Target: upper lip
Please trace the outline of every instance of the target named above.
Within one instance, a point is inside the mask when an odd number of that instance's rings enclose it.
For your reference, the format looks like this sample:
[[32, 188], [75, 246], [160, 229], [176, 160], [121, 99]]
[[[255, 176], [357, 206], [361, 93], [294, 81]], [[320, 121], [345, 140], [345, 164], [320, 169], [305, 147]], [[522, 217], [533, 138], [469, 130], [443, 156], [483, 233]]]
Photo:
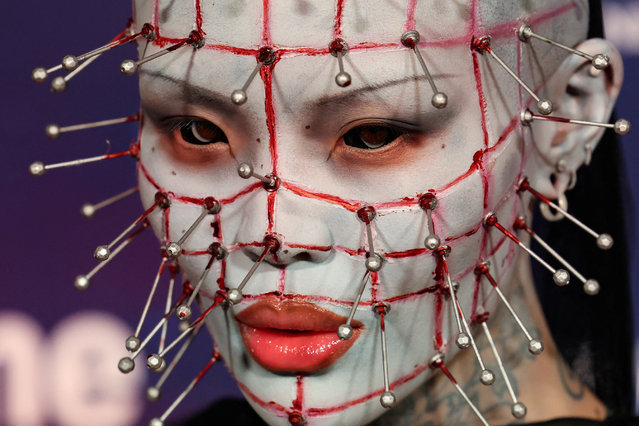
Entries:
[[[346, 323], [347, 318], [307, 301], [300, 299], [280, 299], [275, 296], [267, 296], [248, 307], [236, 315], [236, 319], [246, 325], [256, 328], [265, 328], [281, 330], [306, 331], [335, 331], [342, 324]], [[354, 320], [350, 323], [353, 328], [363, 327], [361, 322]]]

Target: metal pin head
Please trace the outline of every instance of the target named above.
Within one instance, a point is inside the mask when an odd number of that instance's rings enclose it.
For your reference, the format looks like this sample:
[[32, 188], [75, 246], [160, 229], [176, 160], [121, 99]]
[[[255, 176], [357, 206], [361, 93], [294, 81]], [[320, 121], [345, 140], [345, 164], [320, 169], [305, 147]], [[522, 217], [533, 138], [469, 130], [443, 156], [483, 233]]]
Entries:
[[147, 388], [146, 395], [147, 399], [151, 402], [154, 402], [158, 400], [161, 394], [161, 392], [159, 388], [155, 386], [151, 386]]
[[277, 58], [276, 50], [270, 47], [266, 46], [259, 49], [257, 57], [259, 62], [265, 65], [270, 65], [274, 63]]
[[127, 374], [131, 372], [135, 367], [135, 362], [132, 358], [128, 357], [123, 357], [118, 363], [118, 368], [122, 373]]
[[530, 25], [526, 23], [523, 23], [518, 30], [517, 34], [519, 39], [523, 42], [527, 42], [531, 37], [533, 33], [532, 29]]
[[557, 269], [553, 275], [553, 280], [557, 286], [564, 286], [570, 283], [570, 275], [567, 270], [561, 269]]
[[148, 368], [154, 371], [156, 371], [160, 369], [164, 359], [157, 354], [152, 354], [147, 357], [147, 359], [146, 363]]
[[418, 31], [414, 30], [409, 30], [405, 32], [404, 32], [401, 37], [401, 43], [405, 46], [412, 49], [416, 47], [420, 40], [420, 35]]
[[434, 107], [438, 109], [442, 109], [446, 107], [447, 105], [448, 99], [446, 94], [442, 92], [436, 92], [431, 99], [431, 103]]
[[540, 114], [547, 115], [551, 114], [553, 110], [553, 105], [551, 101], [546, 99], [540, 99], [537, 104], [537, 108]]
[[443, 365], [445, 358], [444, 354], [440, 352], [436, 354], [430, 359], [429, 364], [430, 368], [439, 368]]
[[584, 292], [589, 295], [594, 295], [598, 294], [600, 290], [600, 287], [599, 282], [593, 279], [588, 279], [583, 285]]
[[469, 347], [471, 343], [471, 342], [470, 338], [468, 334], [464, 332], [460, 332], [457, 336], [456, 339], [456, 344], [460, 349], [464, 349]]
[[424, 243], [425, 247], [429, 249], [430, 250], [435, 250], [440, 247], [441, 243], [440, 239], [437, 235], [431, 234], [425, 238]]
[[180, 245], [175, 242], [171, 242], [165, 247], [164, 252], [165, 256], [169, 259], [174, 259], [178, 257], [182, 253], [182, 249]]
[[48, 74], [45, 68], [41, 67], [36, 67], [32, 72], [31, 76], [33, 81], [40, 83], [44, 82], [47, 78]]
[[93, 217], [96, 211], [94, 204], [86, 203], [82, 205], [81, 209], [81, 213], [85, 218], [89, 219]]
[[542, 353], [544, 349], [542, 342], [536, 339], [531, 339], [528, 344], [528, 349], [530, 353], [534, 355], [538, 355]]
[[435, 194], [429, 193], [425, 193], [420, 196], [419, 201], [419, 206], [424, 210], [431, 210], [431, 211], [435, 209], [438, 203], [438, 199], [436, 198]]
[[372, 253], [366, 258], [365, 263], [365, 267], [371, 272], [377, 272], [382, 269], [383, 263], [383, 257], [380, 255], [376, 253]]
[[349, 47], [347, 43], [342, 39], [338, 38], [330, 42], [328, 47], [330, 52], [332, 56], [337, 57], [340, 52], [343, 55], [347, 53], [349, 49]]
[[134, 352], [138, 350], [141, 344], [139, 338], [133, 335], [127, 338], [125, 342], [125, 348], [130, 352]]
[[337, 334], [340, 339], [344, 341], [348, 340], [352, 337], [353, 333], [353, 330], [351, 326], [347, 324], [341, 324], [338, 328]]
[[64, 69], [68, 71], [72, 71], [76, 69], [78, 67], [79, 63], [78, 59], [73, 55], [70, 55], [70, 54], [63, 57], [61, 64]]
[[239, 289], [235, 288], [229, 290], [226, 297], [229, 303], [234, 305], [235, 304], [240, 303], [242, 299], [242, 293]]
[[290, 425], [297, 426], [302, 426], [306, 424], [306, 420], [303, 415], [298, 412], [291, 412], [288, 416], [288, 420]]
[[55, 78], [54, 78], [51, 83], [51, 89], [55, 92], [59, 93], [65, 91], [67, 86], [67, 82], [64, 78], [64, 77], [59, 76]]
[[155, 203], [156, 205], [162, 209], [166, 209], [170, 207], [171, 203], [170, 199], [169, 199], [167, 194], [161, 192], [157, 192], [154, 197]]
[[380, 404], [385, 408], [392, 408], [396, 403], [396, 398], [393, 392], [389, 391], [386, 391], [381, 394], [380, 399]]
[[96, 248], [94, 252], [94, 258], [99, 261], [103, 261], [107, 260], [110, 256], [110, 251], [109, 247], [105, 245], [101, 245]]
[[614, 130], [617, 134], [621, 135], [625, 135], [630, 132], [631, 128], [631, 123], [627, 120], [623, 119], [620, 119], [615, 122], [614, 126]]
[[129, 76], [134, 74], [135, 73], [137, 69], [137, 65], [135, 61], [128, 59], [122, 62], [120, 66], [120, 69], [122, 73]]
[[247, 95], [245, 91], [241, 89], [237, 89], [232, 92], [231, 97], [232, 102], [236, 105], [241, 105], [247, 102]]
[[493, 372], [489, 369], [485, 369], [481, 372], [480, 377], [480, 382], [484, 385], [488, 386], [493, 384], [495, 381], [495, 376]]
[[187, 321], [191, 318], [192, 314], [192, 310], [191, 309], [188, 305], [182, 304], [176, 309], [176, 313], [177, 317], [180, 321]]
[[78, 276], [77, 276], [74, 282], [74, 285], [77, 290], [84, 291], [89, 288], [90, 280], [84, 275], [80, 275]]
[[608, 250], [613, 246], [614, 242], [612, 236], [606, 233], [602, 234], [600, 234], [596, 241], [598, 247], [603, 250]]
[[364, 206], [363, 206], [357, 210], [357, 215], [359, 219], [363, 222], [367, 224], [370, 224], [372, 220], [376, 217], [376, 211], [373, 206], [366, 205]]
[[29, 166], [29, 171], [31, 175], [36, 176], [42, 176], [45, 172], [46, 171], [45, 167], [43, 163], [39, 161], [36, 161]]
[[164, 420], [163, 422], [160, 418], [154, 418], [150, 421], [149, 426], [165, 426]]
[[376, 316], [380, 316], [382, 314], [386, 315], [387, 314], [391, 311], [391, 306], [389, 303], [385, 302], [379, 302], [372, 306], [372, 309]]
[[338, 86], [343, 87], [347, 87], [351, 84], [352, 80], [351, 76], [348, 72], [342, 71], [340, 71], [335, 77], [335, 81]]
[[237, 171], [239, 176], [245, 179], [247, 179], [251, 177], [253, 172], [253, 170], [252, 166], [248, 163], [242, 163], [238, 165]]
[[227, 252], [226, 248], [219, 243], [217, 242], [213, 242], [207, 249], [208, 252], [213, 256], [215, 256], [216, 260], [220, 260], [224, 259], [227, 255], [228, 252]]
[[520, 402], [517, 402], [512, 405], [511, 410], [512, 415], [517, 419], [521, 419], [525, 417], [527, 413], [527, 408], [524, 404]]
[[526, 109], [521, 112], [520, 116], [520, 120], [523, 125], [528, 126], [532, 123], [533, 119], [533, 115], [531, 111], [528, 109]]
[[604, 69], [608, 67], [610, 63], [610, 58], [607, 56], [603, 54], [596, 54], [598, 55], [594, 55], [592, 61], [591, 60], [592, 65], [595, 69], [600, 70]]
[[46, 134], [48, 138], [53, 140], [58, 138], [60, 134], [60, 129], [58, 125], [56, 124], [50, 124], [46, 126], [45, 131]]
[[476, 51], [481, 54], [485, 52], [490, 50], [491, 37], [489, 35], [485, 35], [485, 36], [480, 37], [471, 41], [471, 47]]

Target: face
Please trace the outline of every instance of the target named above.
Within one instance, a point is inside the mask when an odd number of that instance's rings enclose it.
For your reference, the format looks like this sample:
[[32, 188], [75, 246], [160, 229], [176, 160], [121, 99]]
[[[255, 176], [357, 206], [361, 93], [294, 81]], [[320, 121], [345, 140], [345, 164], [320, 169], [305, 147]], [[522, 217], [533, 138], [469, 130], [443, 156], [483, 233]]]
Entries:
[[[218, 2], [178, 8], [167, 1], [136, 1], [136, 27], [148, 22], [159, 28], [158, 40], [139, 47], [145, 56], [186, 38], [191, 30], [201, 28], [206, 42], [201, 48], [183, 47], [139, 67], [143, 113], [139, 162], [140, 190], [145, 208], [153, 205], [156, 192], [167, 193], [172, 205], [151, 214], [151, 223], [162, 244], [178, 241], [197, 219], [208, 196], [221, 202], [220, 212], [208, 215], [182, 243], [179, 265], [194, 287], [212, 259], [207, 249], [214, 242], [225, 247], [229, 255], [211, 264], [197, 294], [202, 311], [231, 289], [241, 287], [243, 298], [225, 310], [221, 304], [205, 317], [216, 344], [251, 405], [270, 423], [287, 424], [291, 414], [301, 413], [310, 424], [366, 423], [385, 412], [378, 399], [385, 388], [381, 334], [384, 330], [390, 389], [401, 399], [430, 377], [429, 361], [438, 351], [454, 358], [457, 327], [448, 292], [448, 276], [459, 285], [457, 296], [467, 322], [491, 311], [496, 301], [473, 272], [478, 263], [490, 261], [492, 275], [506, 286], [514, 268], [515, 246], [483, 225], [484, 216], [493, 211], [507, 228], [526, 210], [515, 189], [523, 175], [535, 176], [530, 158], [537, 156], [531, 134], [520, 125], [518, 113], [532, 101], [493, 59], [470, 49], [473, 38], [491, 34], [493, 50], [543, 97], [564, 53], [541, 46], [522, 45], [514, 31], [526, 20], [539, 32], [572, 46], [585, 37], [586, 6], [572, 2], [537, 2], [532, 6], [430, 0], [419, 2], [338, 2], [341, 8], [329, 2], [263, 2]], [[433, 91], [413, 50], [401, 43], [402, 33], [413, 28], [421, 33], [419, 47], [438, 91], [446, 93], [449, 102], [444, 109], [432, 106]], [[346, 322], [364, 276], [368, 277], [353, 320], [354, 337], [344, 341], [337, 337], [338, 326]], [[349, 44], [341, 59], [352, 83], [344, 88], [336, 84], [340, 55], [332, 55], [328, 45], [337, 38]], [[381, 270], [368, 274], [365, 264], [371, 248], [383, 258]], [[427, 236], [435, 234], [448, 249], [443, 257], [423, 244]], [[240, 177], [237, 170], [241, 163], [251, 164], [253, 172], [275, 185], [264, 185], [256, 176]], [[238, 106], [230, 100], [233, 90], [245, 88], [246, 102]], [[437, 199], [430, 224], [423, 201], [432, 195]], [[273, 56], [260, 65], [258, 56], [262, 47], [273, 47]], [[365, 206], [376, 215], [370, 221], [357, 213]], [[380, 317], [380, 305], [391, 308]], [[242, 283], [257, 263], [257, 271]], [[258, 65], [254, 80], [248, 78]]]

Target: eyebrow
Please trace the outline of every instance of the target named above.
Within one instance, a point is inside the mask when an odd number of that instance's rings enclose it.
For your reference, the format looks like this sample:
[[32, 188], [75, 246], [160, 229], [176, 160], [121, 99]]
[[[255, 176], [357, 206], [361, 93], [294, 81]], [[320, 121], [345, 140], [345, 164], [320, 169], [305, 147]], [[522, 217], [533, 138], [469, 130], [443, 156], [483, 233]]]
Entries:
[[[399, 79], [376, 82], [363, 87], [341, 93], [326, 95], [319, 98], [314, 104], [320, 107], [323, 107], [327, 105], [337, 103], [344, 104], [348, 99], [356, 96], [360, 96], [379, 90], [403, 84], [410, 81], [414, 81], [416, 82], [423, 81], [427, 82], [425, 75], [411, 75]], [[453, 77], [453, 74], [440, 74], [436, 75], [433, 75], [433, 79], [445, 77]], [[430, 90], [430, 86], [428, 86], [428, 90]]]
[[168, 82], [174, 85], [182, 91], [184, 100], [189, 103], [193, 103], [207, 106], [214, 105], [216, 110], [219, 110], [227, 116], [237, 115], [241, 110], [231, 103], [230, 98], [230, 94], [225, 94], [208, 89], [192, 84], [187, 81], [174, 78], [161, 72], [151, 72], [140, 69], [140, 73], [146, 77], [157, 79]]

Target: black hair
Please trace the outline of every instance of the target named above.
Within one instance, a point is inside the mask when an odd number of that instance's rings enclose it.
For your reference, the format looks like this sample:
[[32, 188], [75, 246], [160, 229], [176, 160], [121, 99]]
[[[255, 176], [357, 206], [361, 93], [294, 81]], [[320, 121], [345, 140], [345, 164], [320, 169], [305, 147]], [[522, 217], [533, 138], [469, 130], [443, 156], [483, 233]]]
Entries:
[[[589, 166], [580, 168], [577, 175], [578, 185], [566, 194], [570, 212], [598, 232], [609, 232], [615, 239], [613, 248], [607, 251], [598, 250], [594, 239], [566, 219], [555, 223], [546, 222], [536, 210], [534, 221], [536, 232], [586, 277], [598, 280], [601, 286], [600, 294], [593, 296], [586, 295], [576, 277], [572, 277], [570, 285], [556, 289], [546, 270], [534, 269], [535, 281], [545, 315], [560, 352], [581, 380], [589, 386], [614, 415], [630, 415], [633, 411], [633, 391], [632, 356], [633, 342], [627, 234], [628, 230], [627, 219], [631, 217], [626, 175], [620, 146], [615, 133], [608, 129], [599, 143]], [[603, 22], [600, 0], [590, 0], [590, 19], [588, 37], [603, 37]], [[537, 253], [544, 250], [536, 247]]]

